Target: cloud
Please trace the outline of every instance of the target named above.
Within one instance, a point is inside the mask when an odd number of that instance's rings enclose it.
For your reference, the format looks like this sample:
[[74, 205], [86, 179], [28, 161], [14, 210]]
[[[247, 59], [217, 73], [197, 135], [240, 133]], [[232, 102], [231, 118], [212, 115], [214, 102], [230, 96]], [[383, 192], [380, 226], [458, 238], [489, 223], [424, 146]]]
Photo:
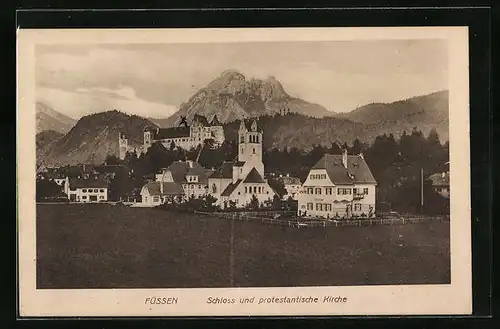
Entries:
[[448, 86], [448, 51], [446, 43], [441, 40], [399, 40], [395, 41], [371, 41], [244, 43], [169, 44], [87, 45], [45, 46], [36, 51], [36, 72], [37, 86], [73, 93], [86, 94], [105, 99], [95, 103], [100, 104], [129, 101], [133, 103], [123, 105], [155, 108], [154, 104], [171, 104], [176, 107], [186, 101], [198, 90], [229, 68], [235, 68], [247, 77], [264, 78], [273, 74], [282, 83], [289, 94], [314, 103], [318, 103], [333, 111], [347, 111], [370, 102], [387, 102], [444, 89]]
[[129, 87], [123, 86], [118, 89], [109, 89], [100, 87], [92, 88], [79, 88], [74, 91], [68, 91], [54, 88], [38, 87], [36, 91], [38, 100], [42, 100], [50, 104], [56, 110], [64, 114], [76, 119], [89, 114], [114, 109], [118, 109], [126, 113], [147, 117], [163, 118], [171, 115], [178, 109], [176, 106], [147, 101], [137, 97], [134, 90]]

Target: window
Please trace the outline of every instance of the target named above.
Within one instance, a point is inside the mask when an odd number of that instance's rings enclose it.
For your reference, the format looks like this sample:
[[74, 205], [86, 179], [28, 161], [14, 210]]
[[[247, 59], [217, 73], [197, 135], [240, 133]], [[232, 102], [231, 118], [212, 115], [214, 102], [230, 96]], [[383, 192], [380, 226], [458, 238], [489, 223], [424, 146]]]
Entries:
[[87, 199], [87, 196], [81, 196], [81, 199]]
[[326, 188], [325, 193], [326, 194], [328, 195], [332, 195], [332, 188]]
[[354, 207], [355, 205], [355, 209], [353, 210], [357, 211], [361, 211], [361, 204], [355, 204]]
[[104, 193], [104, 189], [100, 189], [100, 192], [103, 193]]
[[198, 189], [201, 189], [201, 185], [198, 185]]
[[343, 193], [343, 189], [339, 188], [337, 190], [337, 194], [340, 195], [344, 194]]
[[255, 185], [253, 188], [253, 192], [256, 193], [257, 193], [257, 188]]
[[313, 210], [313, 203], [307, 203], [307, 210]]
[[82, 192], [85, 193], [87, 192], [87, 189], [83, 189]]
[[241, 135], [240, 138], [240, 143], [244, 143], [244, 135]]
[[316, 194], [320, 195], [321, 193], [321, 188], [316, 188], [315, 190], [315, 194]]
[[94, 189], [94, 192], [97, 193], [98, 193], [98, 189]]
[[366, 196], [367, 194], [368, 196], [369, 190], [368, 188], [364, 188], [363, 191], [363, 192]]
[[101, 201], [103, 198], [104, 200], [104, 196], [100, 196]]
[[312, 188], [307, 188], [307, 194], [313, 194], [314, 189]]
[[332, 209], [332, 204], [325, 204], [325, 210], [327, 211], [331, 211]]
[[353, 194], [357, 194], [358, 193], [358, 189], [357, 188], [353, 188]]
[[247, 187], [246, 186], [244, 187], [245, 193], [248, 193]]
[[344, 194], [349, 194], [350, 195], [352, 191], [350, 190], [352, 189], [348, 188], [344, 190], [346, 190], [346, 193]]
[[153, 196], [153, 202], [159, 202], [160, 200], [159, 201], [159, 196]]
[[322, 204], [320, 203], [316, 203], [316, 211], [322, 211]]

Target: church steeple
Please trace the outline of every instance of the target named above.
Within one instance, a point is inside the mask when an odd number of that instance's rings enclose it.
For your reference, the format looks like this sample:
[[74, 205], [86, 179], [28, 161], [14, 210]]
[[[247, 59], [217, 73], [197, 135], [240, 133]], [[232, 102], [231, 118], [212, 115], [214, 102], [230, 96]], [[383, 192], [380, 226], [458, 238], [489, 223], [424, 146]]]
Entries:
[[243, 162], [250, 161], [255, 161], [262, 162], [262, 132], [258, 128], [257, 121], [255, 120], [250, 124], [250, 131], [242, 120], [239, 131], [238, 150], [238, 160]]

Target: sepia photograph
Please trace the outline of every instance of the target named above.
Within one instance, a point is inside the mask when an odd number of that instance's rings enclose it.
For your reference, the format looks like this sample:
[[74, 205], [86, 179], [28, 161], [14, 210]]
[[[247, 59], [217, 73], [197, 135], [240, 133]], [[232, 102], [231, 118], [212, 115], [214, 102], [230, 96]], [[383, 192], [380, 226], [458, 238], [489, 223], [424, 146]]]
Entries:
[[[19, 109], [18, 152], [20, 195], [20, 250], [21, 303], [35, 315], [104, 315], [106, 309], [115, 315], [345, 314], [399, 313], [467, 312], [470, 308], [470, 209], [468, 173], [467, 30], [456, 28], [381, 28], [333, 29], [257, 29], [134, 31], [106, 31], [27, 31], [19, 35], [18, 55], [29, 63], [19, 70]], [[80, 300], [79, 305], [60, 306], [62, 298]], [[456, 297], [456, 308], [444, 301]]]

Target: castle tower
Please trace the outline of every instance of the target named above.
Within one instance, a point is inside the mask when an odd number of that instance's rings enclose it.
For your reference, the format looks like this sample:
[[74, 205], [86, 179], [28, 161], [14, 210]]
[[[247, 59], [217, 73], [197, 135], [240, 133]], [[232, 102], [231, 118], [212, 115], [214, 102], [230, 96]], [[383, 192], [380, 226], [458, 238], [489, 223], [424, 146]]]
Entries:
[[258, 128], [257, 122], [254, 120], [251, 125], [249, 130], [242, 119], [238, 133], [238, 161], [246, 163], [249, 167], [255, 167], [259, 173], [264, 177], [264, 166], [262, 160], [262, 148], [263, 136], [262, 132]]
[[123, 133], [119, 133], [119, 158], [120, 160], [124, 160], [128, 149], [128, 140], [125, 134]]
[[152, 134], [152, 129], [148, 127], [147, 126], [144, 130], [144, 139], [143, 144], [144, 142], [143, 151], [145, 154], [151, 145], [153, 137]]

